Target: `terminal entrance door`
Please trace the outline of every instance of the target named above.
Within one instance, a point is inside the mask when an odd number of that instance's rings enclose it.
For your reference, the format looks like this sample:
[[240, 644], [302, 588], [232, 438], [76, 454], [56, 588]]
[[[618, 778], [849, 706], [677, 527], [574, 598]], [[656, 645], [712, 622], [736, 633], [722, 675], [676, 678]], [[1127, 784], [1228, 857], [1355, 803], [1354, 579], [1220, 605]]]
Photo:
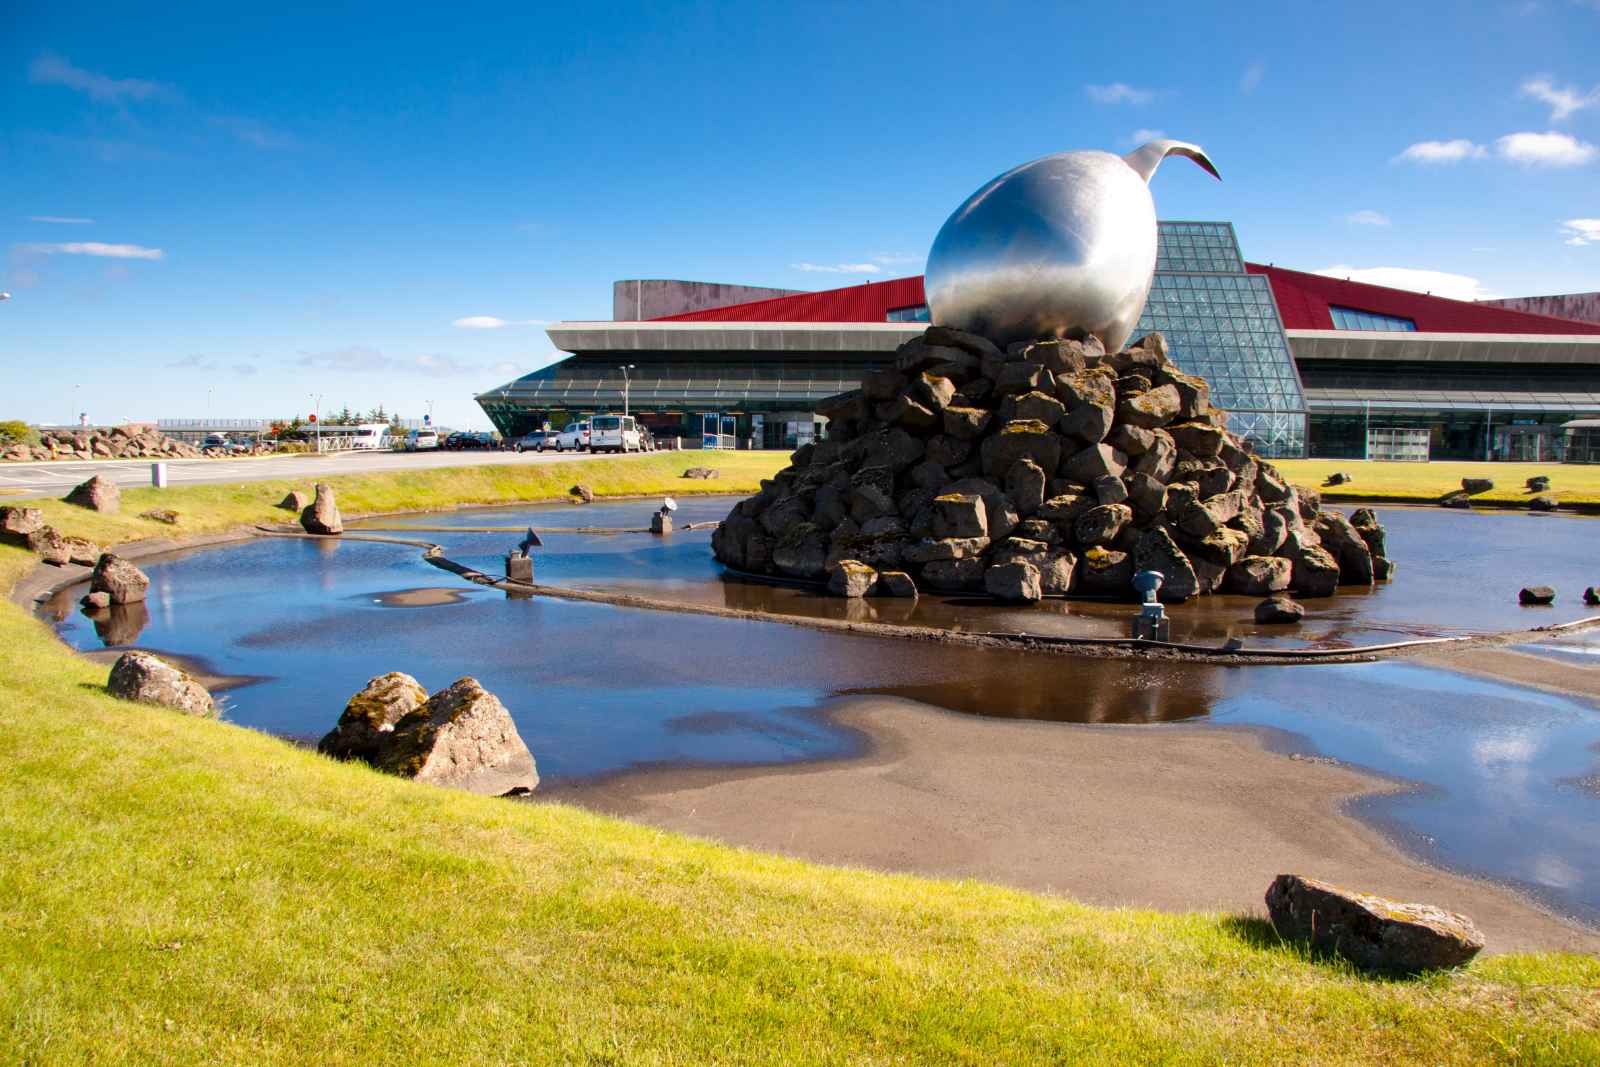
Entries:
[[702, 413], [702, 449], [737, 449], [737, 421], [735, 416], [712, 413]]

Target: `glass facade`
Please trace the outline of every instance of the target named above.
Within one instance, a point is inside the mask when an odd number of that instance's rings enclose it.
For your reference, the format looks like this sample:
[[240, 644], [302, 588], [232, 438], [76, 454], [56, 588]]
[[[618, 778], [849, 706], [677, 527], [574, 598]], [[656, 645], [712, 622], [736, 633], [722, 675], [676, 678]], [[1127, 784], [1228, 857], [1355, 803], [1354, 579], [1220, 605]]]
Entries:
[[1331, 318], [1336, 329], [1345, 330], [1391, 332], [1416, 332], [1416, 326], [1413, 320], [1356, 309], [1330, 305]]
[[1157, 275], [1134, 335], [1160, 331], [1166, 336], [1173, 361], [1185, 371], [1208, 379], [1214, 404], [1230, 413], [1229, 429], [1252, 442], [1259, 454], [1276, 458], [1305, 456], [1307, 441], [1307, 409], [1301, 384], [1267, 278], [1246, 273], [1231, 224], [1206, 222], [1160, 222]]
[[907, 307], [890, 309], [885, 317], [887, 322], [929, 322], [929, 311], [926, 303]]
[[[1226, 222], [1160, 222], [1157, 266], [1152, 289], [1134, 336], [1160, 330], [1167, 338], [1171, 358], [1182, 370], [1208, 379], [1213, 403], [1229, 413], [1229, 427], [1265, 457], [1297, 457], [1307, 454], [1307, 413], [1304, 395], [1267, 278], [1246, 272], [1232, 226]], [[656, 353], [629, 350], [625, 359], [637, 363], [630, 386], [630, 409], [654, 428], [692, 422], [702, 411], [736, 412], [741, 435], [754, 434], [756, 414], [767, 427], [813, 408], [819, 400], [857, 386], [865, 373], [889, 362], [889, 354], [828, 351]], [[476, 398], [502, 433], [514, 436], [548, 421], [562, 426], [568, 413], [622, 410], [623, 384], [618, 366], [623, 353], [581, 353]], [[889, 309], [889, 322], [916, 323], [929, 321], [926, 304]]]

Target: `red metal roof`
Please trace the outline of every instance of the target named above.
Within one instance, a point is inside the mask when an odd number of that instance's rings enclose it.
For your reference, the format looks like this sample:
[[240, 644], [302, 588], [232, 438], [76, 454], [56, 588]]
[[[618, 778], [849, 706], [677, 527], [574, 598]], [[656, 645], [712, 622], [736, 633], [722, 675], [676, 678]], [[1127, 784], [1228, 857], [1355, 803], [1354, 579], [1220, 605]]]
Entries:
[[889, 310], [922, 305], [925, 301], [922, 276], [916, 276], [870, 283], [817, 292], [768, 299], [663, 317], [660, 321], [790, 322], [886, 322]]
[[1329, 309], [1333, 305], [1413, 320], [1419, 332], [1510, 334], [1600, 334], [1600, 324], [1557, 318], [1464, 301], [1450, 299], [1247, 262], [1247, 271], [1268, 277], [1286, 329], [1335, 329]]
[[[1512, 334], [1600, 334], [1600, 324], [1552, 317], [1356, 282], [1247, 262], [1247, 271], [1268, 277], [1287, 329], [1335, 329], [1328, 306], [1335, 305], [1413, 320], [1419, 332]], [[921, 305], [926, 301], [921, 275], [744, 303], [664, 317], [661, 321], [781, 322], [885, 322], [890, 310]]]

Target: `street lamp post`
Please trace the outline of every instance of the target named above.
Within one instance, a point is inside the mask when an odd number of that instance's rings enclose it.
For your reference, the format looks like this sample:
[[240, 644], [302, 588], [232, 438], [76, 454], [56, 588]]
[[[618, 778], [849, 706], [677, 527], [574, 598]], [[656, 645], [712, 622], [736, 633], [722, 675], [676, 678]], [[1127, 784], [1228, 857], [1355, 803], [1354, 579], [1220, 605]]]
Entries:
[[312, 401], [314, 418], [313, 420], [316, 450], [319, 456], [321, 452], [320, 441], [321, 417], [320, 410], [321, 394], [308, 394]]
[[636, 365], [630, 364], [620, 366], [624, 376], [624, 417], [628, 416], [629, 412], [629, 404], [631, 380], [630, 371], [636, 369]]

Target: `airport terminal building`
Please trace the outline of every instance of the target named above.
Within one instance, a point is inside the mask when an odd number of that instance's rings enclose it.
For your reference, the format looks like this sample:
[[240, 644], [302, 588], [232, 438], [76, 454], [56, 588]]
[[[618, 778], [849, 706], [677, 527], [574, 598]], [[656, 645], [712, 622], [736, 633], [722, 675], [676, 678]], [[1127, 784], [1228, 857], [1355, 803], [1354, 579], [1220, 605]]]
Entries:
[[[1551, 458], [1562, 422], [1600, 414], [1600, 324], [1455, 301], [1245, 262], [1231, 223], [1162, 221], [1155, 283], [1134, 336], [1158, 329], [1167, 336], [1173, 361], [1212, 382], [1214, 402], [1231, 413], [1230, 425], [1266, 456], [1383, 457], [1395, 444], [1439, 458]], [[856, 386], [864, 373], [890, 362], [896, 347], [925, 328], [928, 315], [920, 276], [807, 293], [688, 282], [631, 280], [615, 283], [612, 321], [556, 323], [547, 333], [571, 357], [476, 396], [501, 433], [511, 436], [587, 414], [628, 410], [659, 436], [680, 437], [686, 446], [792, 448], [821, 432], [816, 402]]]

